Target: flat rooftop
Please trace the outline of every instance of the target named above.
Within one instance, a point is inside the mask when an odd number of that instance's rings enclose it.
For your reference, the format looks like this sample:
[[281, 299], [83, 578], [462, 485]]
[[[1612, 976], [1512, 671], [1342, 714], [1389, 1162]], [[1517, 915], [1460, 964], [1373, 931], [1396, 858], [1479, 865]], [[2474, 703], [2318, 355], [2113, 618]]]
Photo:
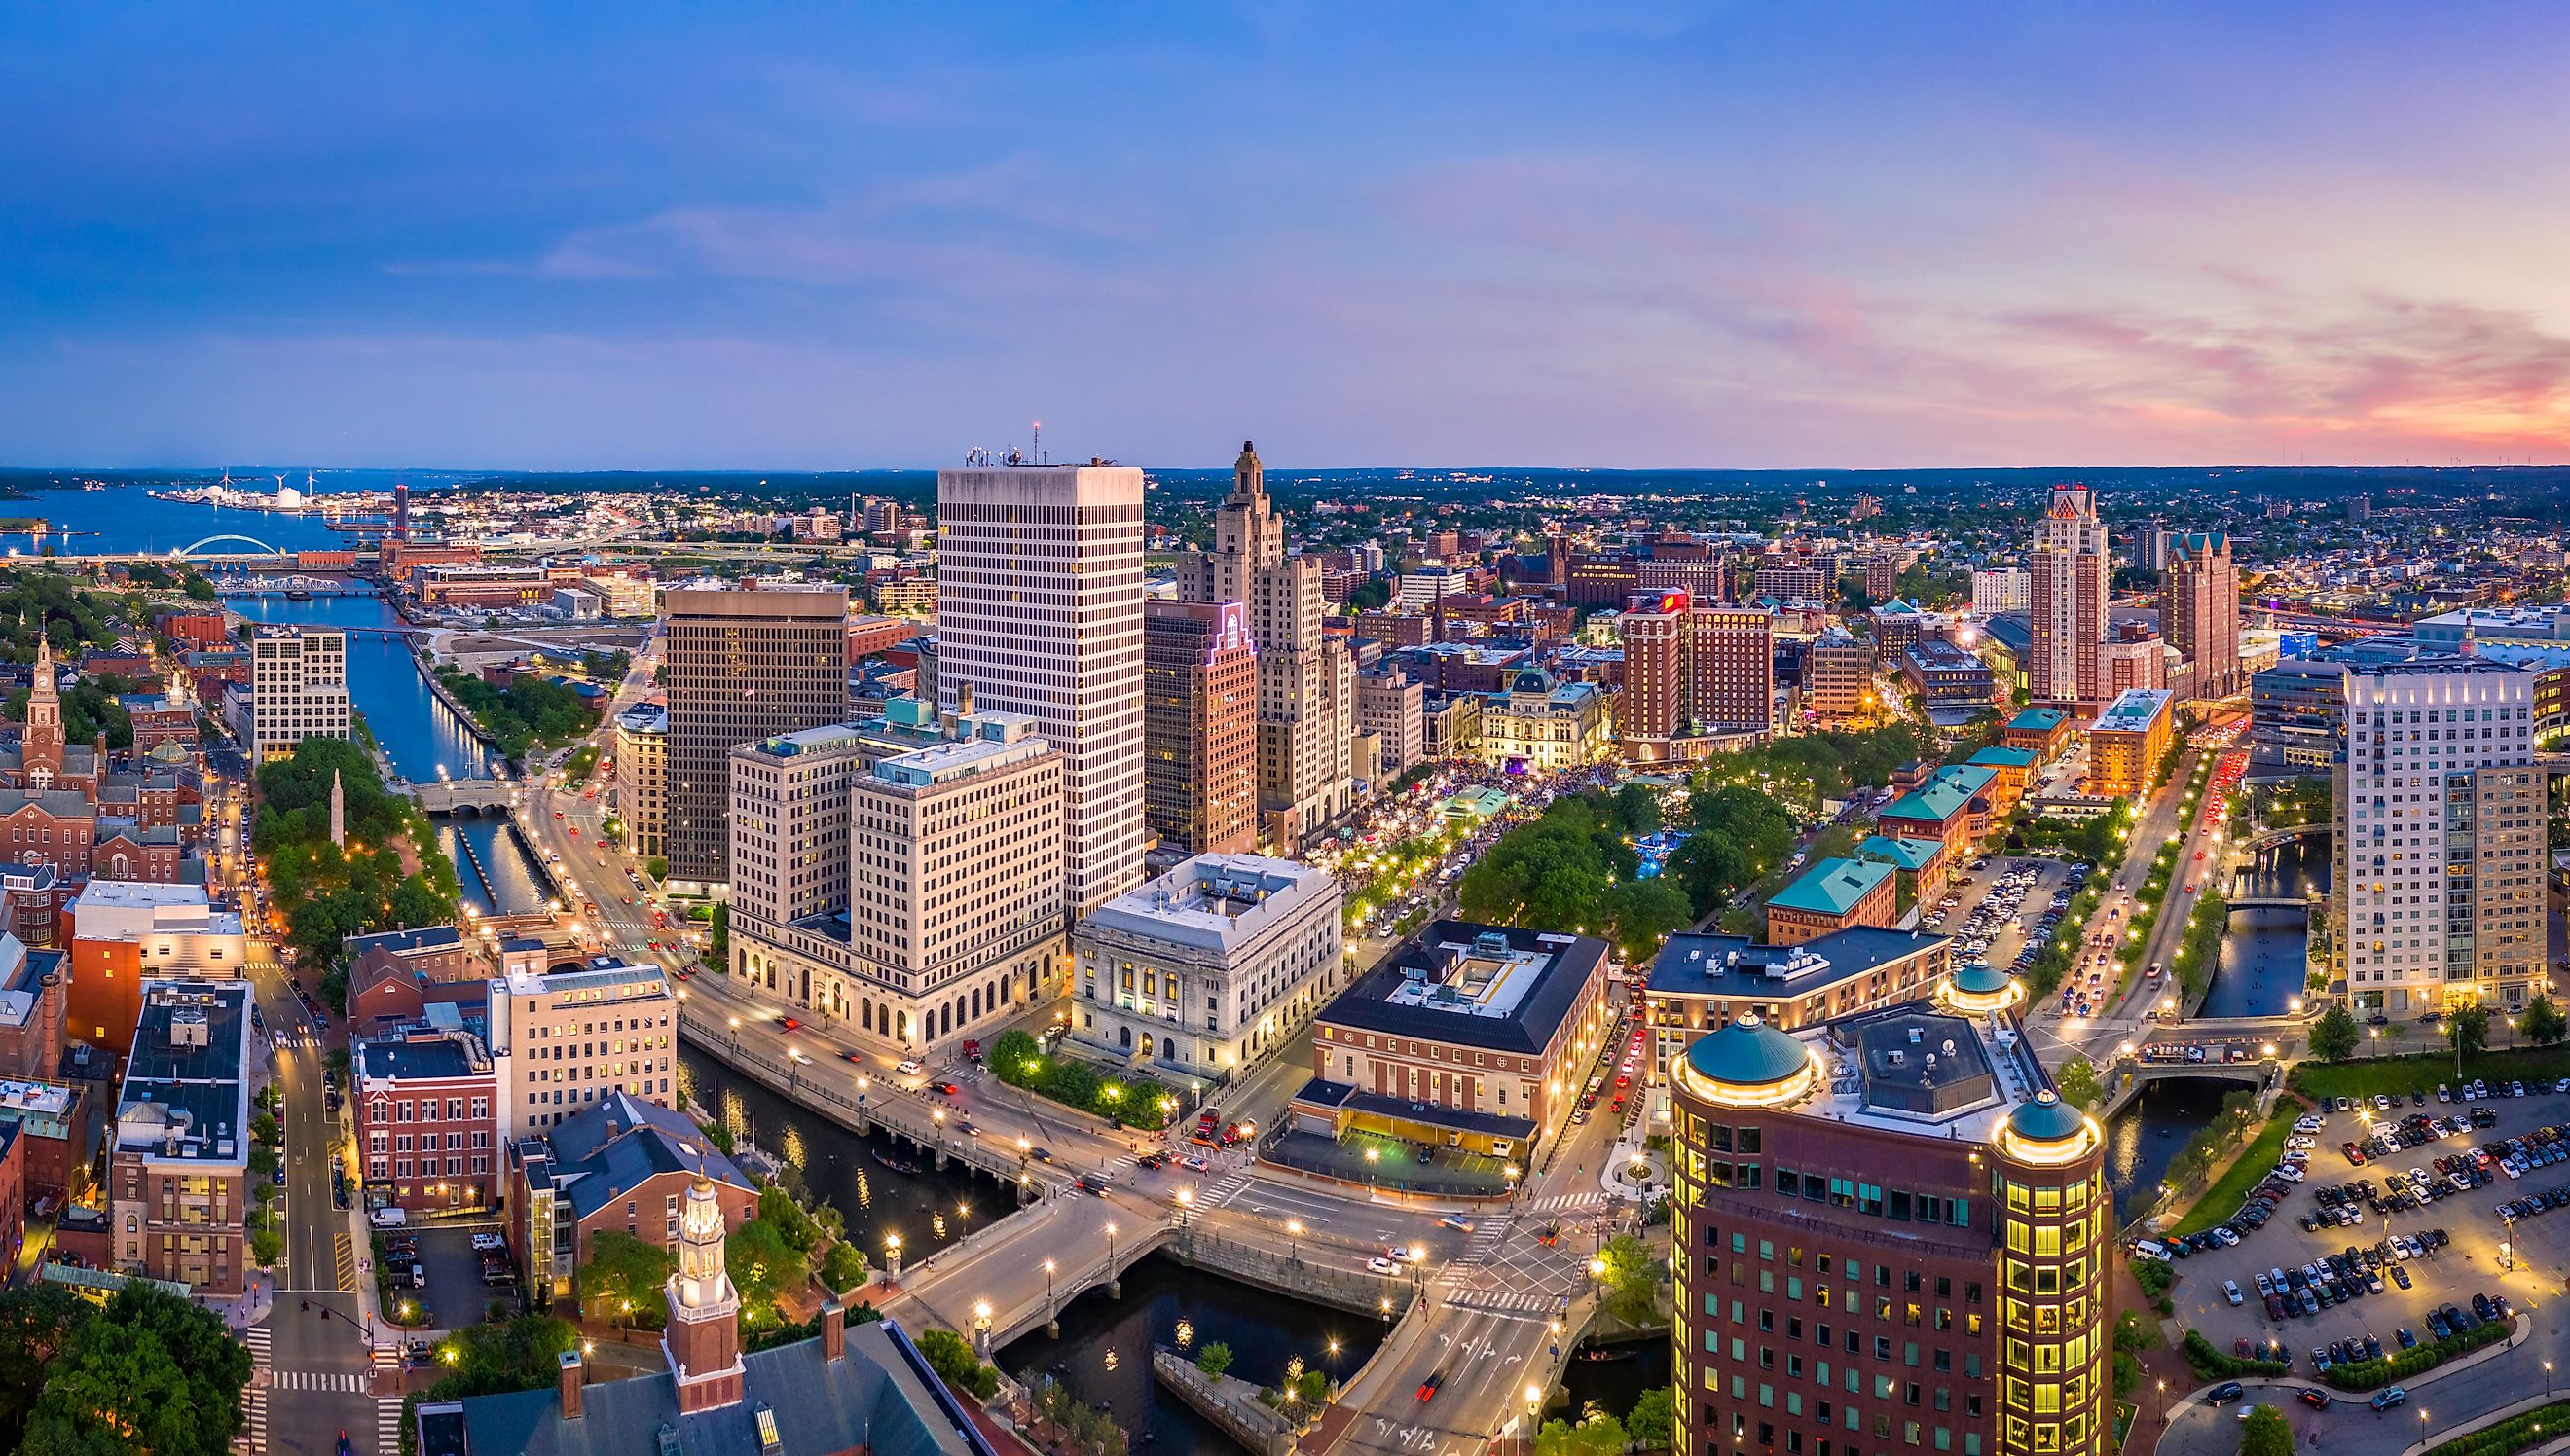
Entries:
[[1320, 1023], [1507, 1052], [1534, 1053], [1546, 1050], [1590, 979], [1602, 968], [1606, 945], [1595, 938], [1445, 919], [1432, 921], [1320, 1011]]
[[1188, 859], [1165, 874], [1103, 904], [1081, 919], [1080, 927], [1119, 931], [1136, 936], [1227, 953], [1249, 943], [1318, 901], [1340, 899], [1337, 881], [1328, 872], [1284, 860], [1248, 855], [1207, 854]]
[[2103, 709], [2093, 726], [2097, 731], [2120, 732], [2145, 732], [2167, 709], [2173, 695], [2164, 690], [2133, 688], [2127, 689]]
[[245, 1166], [249, 1147], [249, 1088], [243, 1073], [250, 988], [246, 981], [147, 981], [143, 985], [143, 1005], [118, 1102], [116, 1145], [119, 1151], [141, 1153], [155, 1160], [221, 1166]]

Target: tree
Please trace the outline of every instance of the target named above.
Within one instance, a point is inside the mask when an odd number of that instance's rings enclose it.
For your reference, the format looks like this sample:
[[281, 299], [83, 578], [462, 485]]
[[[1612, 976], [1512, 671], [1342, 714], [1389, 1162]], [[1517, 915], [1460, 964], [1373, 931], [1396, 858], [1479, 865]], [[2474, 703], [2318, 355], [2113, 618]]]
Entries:
[[2102, 1092], [2094, 1066], [2083, 1056], [2075, 1056], [2058, 1071], [2056, 1082], [2061, 1099], [2074, 1108], [2085, 1109], [2095, 1105]]
[[718, 964], [727, 964], [728, 928], [728, 906], [719, 904], [712, 908], [707, 938], [707, 952], [712, 961]]
[[1638, 1237], [1627, 1234], [1610, 1239], [1599, 1249], [1600, 1282], [1605, 1291], [1604, 1308], [1609, 1314], [1630, 1324], [1648, 1323], [1656, 1315], [1665, 1266]]
[[2449, 1018], [2449, 1032], [2463, 1057], [2475, 1056], [2487, 1047], [2490, 1017], [2485, 1007], [2475, 1003], [2458, 1007]]
[[869, 1263], [866, 1255], [852, 1243], [840, 1242], [831, 1247], [820, 1265], [819, 1274], [824, 1283], [834, 1291], [845, 1291], [863, 1283], [868, 1276]]
[[92, 1313], [91, 1306], [60, 1284], [40, 1284], [0, 1291], [0, 1450], [16, 1450], [44, 1378], [45, 1368]]
[[221, 1456], [242, 1424], [238, 1398], [250, 1375], [250, 1355], [214, 1312], [153, 1286], [127, 1285], [98, 1314], [79, 1323], [46, 1369], [21, 1451], [63, 1453], [149, 1451], [155, 1456]]
[[2539, 1046], [2555, 1045], [2570, 1035], [2570, 1023], [2566, 1023], [2563, 1014], [2547, 995], [2539, 993], [2521, 1010], [2519, 1028], [2529, 1043]]
[[1636, 1446], [1646, 1449], [1660, 1449], [1671, 1447], [1675, 1420], [1675, 1405], [1671, 1386], [1662, 1386], [1641, 1391], [1623, 1423], [1627, 1435]]
[[2355, 1018], [2344, 1004], [2333, 1004], [2319, 1017], [2310, 1034], [2310, 1047], [2313, 1053], [2328, 1062], [2341, 1063], [2353, 1057], [2361, 1038]]
[[771, 1314], [778, 1293], [804, 1280], [806, 1263], [774, 1226], [762, 1219], [750, 1219], [727, 1238], [725, 1248], [725, 1266], [739, 1293], [745, 1317], [755, 1322]]
[[2244, 1424], [2240, 1456], [2292, 1456], [2296, 1449], [2295, 1438], [2289, 1423], [2277, 1407], [2263, 1404], [2251, 1409]]
[[921, 1354], [940, 1377], [984, 1400], [992, 1398], [998, 1391], [998, 1371], [978, 1358], [964, 1338], [951, 1330], [931, 1327], [922, 1331], [916, 1342]]
[[1615, 887], [1609, 902], [1615, 938], [1628, 961], [1638, 961], [1655, 952], [1665, 936], [1688, 925], [1694, 917], [1688, 894], [1664, 877], [1626, 882]]
[[1199, 1353], [1196, 1362], [1197, 1369], [1209, 1378], [1220, 1379], [1233, 1363], [1233, 1350], [1225, 1343], [1216, 1341], [1206, 1344]]
[[614, 1322], [654, 1328], [666, 1320], [663, 1284], [675, 1266], [672, 1257], [663, 1249], [621, 1230], [602, 1230], [592, 1237], [589, 1259], [577, 1271], [581, 1303]]

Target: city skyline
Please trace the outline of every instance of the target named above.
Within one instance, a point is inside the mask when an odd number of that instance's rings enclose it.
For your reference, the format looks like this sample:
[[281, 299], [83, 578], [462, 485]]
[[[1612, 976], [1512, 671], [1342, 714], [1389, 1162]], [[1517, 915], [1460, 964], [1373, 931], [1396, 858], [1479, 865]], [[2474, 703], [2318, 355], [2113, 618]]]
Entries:
[[1818, 15], [1713, 8], [1364, 17], [1220, 10], [1146, 19], [1073, 12], [603, 20], [401, 10], [261, 23], [211, 10], [19, 16], [0, 73], [20, 102], [0, 181], [15, 225], [0, 245], [1, 424], [18, 463], [147, 466], [256, 459], [524, 468], [939, 466], [1048, 422], [1056, 453], [1215, 467], [1245, 421], [1292, 459], [1332, 463], [1759, 467], [2428, 463], [2570, 459], [2570, 326], [2548, 274], [2554, 200], [2540, 150], [2565, 105], [2543, 80], [2562, 22], [2489, 8], [2445, 12], [2431, 31], [2392, 11], [2118, 11], [1954, 17], [1880, 6]]

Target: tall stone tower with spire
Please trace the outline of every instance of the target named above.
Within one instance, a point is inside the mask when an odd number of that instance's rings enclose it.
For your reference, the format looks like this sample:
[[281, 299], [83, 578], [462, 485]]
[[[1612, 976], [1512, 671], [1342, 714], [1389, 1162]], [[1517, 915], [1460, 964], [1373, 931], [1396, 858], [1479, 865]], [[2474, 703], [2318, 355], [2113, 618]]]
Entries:
[[1283, 527], [1263, 489], [1263, 466], [1251, 442], [1245, 441], [1235, 465], [1235, 487], [1216, 513], [1213, 551], [1181, 578], [1189, 600], [1238, 600], [1248, 605], [1257, 649], [1258, 788], [1262, 838], [1272, 849], [1288, 853], [1352, 810], [1354, 795], [1350, 764], [1354, 703], [1353, 663], [1345, 646], [1322, 630], [1326, 606], [1319, 561], [1286, 552]]
[[22, 739], [21, 767], [30, 785], [48, 788], [61, 774], [64, 766], [66, 735], [50, 644], [41, 627]]
[[345, 847], [344, 800], [341, 771], [334, 768], [329, 801], [329, 837], [334, 848]]
[[680, 1414], [693, 1414], [737, 1403], [743, 1398], [744, 1367], [739, 1355], [737, 1330], [738, 1294], [725, 1270], [725, 1222], [712, 1182], [700, 1172], [687, 1191], [680, 1214], [677, 1265], [664, 1287], [669, 1313], [663, 1340], [664, 1356], [674, 1377]]

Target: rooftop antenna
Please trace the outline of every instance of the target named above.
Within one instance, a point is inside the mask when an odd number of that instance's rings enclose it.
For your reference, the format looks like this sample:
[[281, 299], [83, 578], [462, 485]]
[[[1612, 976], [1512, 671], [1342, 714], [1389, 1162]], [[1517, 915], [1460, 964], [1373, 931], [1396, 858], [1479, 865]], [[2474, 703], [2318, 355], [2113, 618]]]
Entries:
[[1032, 424], [1033, 436], [1032, 449], [1039, 465], [1046, 463], [1041, 444], [1041, 422], [1037, 421]]

